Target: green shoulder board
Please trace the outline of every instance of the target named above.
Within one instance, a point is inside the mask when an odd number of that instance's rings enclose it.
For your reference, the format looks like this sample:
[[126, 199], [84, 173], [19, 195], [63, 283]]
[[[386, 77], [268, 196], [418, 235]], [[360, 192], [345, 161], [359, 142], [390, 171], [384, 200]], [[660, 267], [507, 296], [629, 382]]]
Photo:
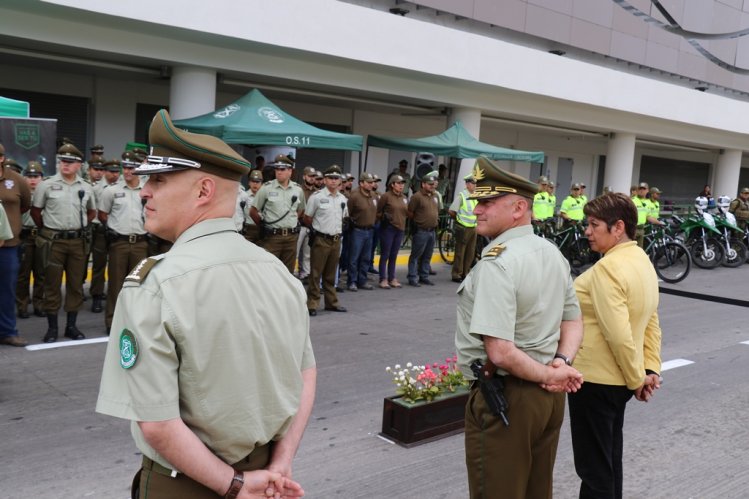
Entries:
[[497, 244], [487, 251], [483, 257], [481, 258], [495, 258], [501, 254], [506, 248], [503, 244]]
[[144, 259], [137, 264], [130, 273], [126, 276], [125, 281], [128, 282], [135, 282], [139, 284], [143, 282], [149, 272], [165, 255], [162, 254]]

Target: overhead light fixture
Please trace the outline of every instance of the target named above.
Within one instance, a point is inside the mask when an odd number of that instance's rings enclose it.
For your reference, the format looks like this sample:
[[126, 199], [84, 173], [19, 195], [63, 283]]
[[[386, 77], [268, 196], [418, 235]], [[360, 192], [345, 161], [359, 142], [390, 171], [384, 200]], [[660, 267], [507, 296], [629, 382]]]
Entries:
[[404, 16], [411, 12], [410, 11], [410, 10], [402, 8], [396, 7], [389, 9], [389, 12], [396, 15]]
[[488, 116], [482, 116], [481, 120], [506, 124], [520, 127], [547, 130], [572, 135], [587, 136], [604, 138], [608, 137], [608, 133], [577, 129], [539, 123], [529, 122], [518, 120]]
[[554, 50], [549, 50], [548, 53], [559, 56], [564, 56], [566, 53], [566, 51], [559, 49], [552, 49]]

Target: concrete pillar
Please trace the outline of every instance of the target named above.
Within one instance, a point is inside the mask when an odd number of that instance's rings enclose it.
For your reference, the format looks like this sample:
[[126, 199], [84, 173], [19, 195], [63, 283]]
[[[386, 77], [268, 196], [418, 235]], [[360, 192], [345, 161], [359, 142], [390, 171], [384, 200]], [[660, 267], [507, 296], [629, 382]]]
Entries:
[[742, 151], [734, 149], [727, 149], [720, 152], [715, 170], [712, 194], [716, 199], [720, 196], [726, 195], [733, 199], [737, 196], [741, 165]]
[[633, 175], [633, 168], [635, 152], [635, 142], [636, 138], [634, 134], [626, 133], [615, 133], [609, 138], [606, 160], [604, 179], [604, 186], [611, 186], [615, 192], [619, 192], [629, 194]]
[[[456, 121], [460, 121], [465, 129], [476, 138], [480, 140], [481, 118], [481, 112], [479, 109], [458, 107], [459, 108], [453, 108], [448, 120], [448, 126], [452, 126]], [[461, 192], [465, 187], [464, 177], [470, 173], [475, 163], [475, 159], [462, 159], [456, 182], [455, 189], [455, 193]]]
[[189, 118], [205, 114], [215, 110], [216, 90], [216, 71], [211, 69], [191, 66], [174, 66], [172, 70], [172, 74], [170, 82], [170, 115], [174, 120]]

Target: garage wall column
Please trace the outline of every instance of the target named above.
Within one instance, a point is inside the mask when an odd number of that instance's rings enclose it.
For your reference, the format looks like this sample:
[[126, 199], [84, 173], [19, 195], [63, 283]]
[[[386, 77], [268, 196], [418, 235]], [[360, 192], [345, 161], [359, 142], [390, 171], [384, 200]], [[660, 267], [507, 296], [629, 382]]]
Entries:
[[628, 133], [616, 133], [611, 135], [608, 144], [605, 172], [603, 186], [611, 186], [615, 192], [619, 192], [628, 194], [633, 180], [633, 168], [635, 153], [635, 144], [636, 138], [634, 134]]
[[715, 198], [724, 195], [729, 196], [732, 200], [737, 196], [741, 165], [742, 151], [735, 149], [726, 149], [719, 154], [714, 176], [714, 183], [712, 193]]
[[216, 71], [208, 68], [189, 66], [174, 66], [172, 70], [170, 85], [170, 115], [174, 120], [194, 117], [214, 111], [216, 99]]
[[[481, 110], [473, 108], [456, 107], [452, 109], [448, 119], [448, 127], [453, 125], [456, 121], [460, 121], [465, 129], [476, 138], [480, 140], [481, 120]], [[463, 178], [471, 172], [475, 163], [475, 159], [462, 159], [455, 187], [455, 193], [458, 193], [465, 189], [465, 183]]]

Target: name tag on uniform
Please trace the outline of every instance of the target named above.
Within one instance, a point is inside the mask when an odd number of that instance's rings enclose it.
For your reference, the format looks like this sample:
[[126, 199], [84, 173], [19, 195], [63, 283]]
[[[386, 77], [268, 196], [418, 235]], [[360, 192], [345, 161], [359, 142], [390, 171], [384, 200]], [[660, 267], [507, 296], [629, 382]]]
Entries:
[[321, 199], [320, 202], [321, 205], [325, 204], [329, 204], [330, 202], [330, 200], [328, 199]]
[[49, 188], [52, 190], [62, 190], [62, 186], [60, 185], [53, 185]]
[[115, 193], [114, 198], [123, 198], [125, 197], [125, 193], [123, 192], [121, 193]]
[[433, 201], [436, 203], [434, 204], [438, 204], [438, 200], [437, 198], [433, 198]]
[[278, 192], [269, 192], [268, 195], [268, 197], [278, 197]]

